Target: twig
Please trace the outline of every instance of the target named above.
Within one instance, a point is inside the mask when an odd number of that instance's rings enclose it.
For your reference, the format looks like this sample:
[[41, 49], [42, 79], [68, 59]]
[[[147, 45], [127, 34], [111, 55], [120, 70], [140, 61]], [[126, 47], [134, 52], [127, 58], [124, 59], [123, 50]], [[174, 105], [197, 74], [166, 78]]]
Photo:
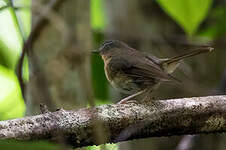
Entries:
[[226, 96], [208, 96], [206, 97], [201, 97], [185, 98], [154, 101], [150, 101], [143, 104], [137, 104], [133, 103], [105, 105], [90, 108], [86, 108], [75, 111], [66, 111], [62, 109], [55, 112], [49, 112], [44, 114], [0, 122], [0, 139], [14, 139], [26, 141], [31, 140], [55, 139], [57, 136], [61, 135], [70, 146], [77, 147], [100, 144], [95, 141], [93, 126], [97, 120], [102, 123], [103, 127], [102, 133], [106, 135], [107, 139], [104, 143], [113, 143], [135, 139], [150, 137], [168, 136], [188, 134], [211, 133], [226, 132]]
[[23, 80], [23, 63], [25, 55], [29, 53], [28, 52], [32, 50], [33, 43], [37, 38], [44, 26], [45, 26], [46, 22], [45, 19], [47, 18], [44, 16], [47, 16], [49, 12], [50, 11], [61, 3], [64, 0], [51, 0], [47, 6], [48, 9], [41, 14], [38, 19], [36, 24], [33, 27], [30, 34], [27, 39], [24, 43], [21, 56], [18, 62], [17, 69], [17, 74], [18, 78], [22, 93], [23, 97], [26, 103], [25, 94], [25, 84]]

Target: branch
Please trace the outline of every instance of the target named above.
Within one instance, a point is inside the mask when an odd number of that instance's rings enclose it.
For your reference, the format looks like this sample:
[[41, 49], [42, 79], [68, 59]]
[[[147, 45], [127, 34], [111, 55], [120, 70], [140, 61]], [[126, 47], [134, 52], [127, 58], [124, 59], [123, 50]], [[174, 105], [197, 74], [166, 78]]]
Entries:
[[41, 12], [41, 14], [37, 20], [36, 24], [33, 26], [31, 31], [26, 41], [25, 40], [23, 45], [22, 52], [22, 53], [18, 61], [17, 67], [16, 71], [18, 79], [21, 89], [22, 94], [25, 101], [26, 103], [25, 92], [25, 84], [23, 80], [23, 62], [26, 54], [28, 54], [29, 50], [32, 51], [32, 47], [34, 42], [37, 38], [46, 24], [46, 17], [50, 11], [59, 5], [61, 4], [59, 3], [64, 2], [61, 0], [53, 0], [48, 3], [45, 11]]
[[226, 132], [226, 96], [208, 96], [206, 97], [199, 97], [163, 100], [146, 102], [142, 104], [129, 103], [125, 104], [116, 104], [97, 106], [99, 107], [86, 108], [74, 111], [66, 111], [62, 109], [55, 112], [48, 112], [44, 114], [0, 122], [0, 139], [34, 140], [41, 139], [46, 139], [53, 140], [60, 136], [64, 138], [67, 144], [77, 147], [102, 144], [95, 141], [94, 126], [97, 120], [103, 126], [101, 131], [107, 138], [101, 143], [113, 143], [135, 139], [152, 137], [188, 134], [209, 133]]

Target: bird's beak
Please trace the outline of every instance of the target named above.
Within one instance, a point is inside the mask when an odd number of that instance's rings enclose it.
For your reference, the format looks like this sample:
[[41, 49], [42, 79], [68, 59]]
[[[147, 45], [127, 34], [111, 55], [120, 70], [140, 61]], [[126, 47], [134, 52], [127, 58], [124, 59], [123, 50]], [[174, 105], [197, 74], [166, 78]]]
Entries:
[[92, 50], [92, 53], [97, 54], [99, 54], [99, 50]]

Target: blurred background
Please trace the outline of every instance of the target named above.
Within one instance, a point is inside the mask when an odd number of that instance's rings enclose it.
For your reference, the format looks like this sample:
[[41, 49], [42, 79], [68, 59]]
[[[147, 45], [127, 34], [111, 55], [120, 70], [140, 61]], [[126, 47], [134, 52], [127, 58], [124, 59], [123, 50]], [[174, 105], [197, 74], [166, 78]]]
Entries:
[[[220, 0], [139, 0], [88, 0], [0, 0], [0, 120], [6, 120], [40, 113], [39, 104], [45, 103], [51, 111], [61, 108], [68, 110], [109, 103], [114, 103], [124, 96], [110, 86], [105, 77], [102, 60], [99, 56], [91, 54], [91, 50], [97, 49], [104, 40], [115, 39], [123, 41], [133, 48], [150, 53], [160, 58], [171, 57], [185, 52], [197, 46], [209, 45], [215, 48], [214, 52], [197, 56], [183, 61], [179, 68], [174, 75], [184, 83], [180, 84], [162, 84], [158, 90], [153, 93], [154, 98], [161, 99], [226, 94], [226, 0]], [[87, 149], [134, 150], [138, 149], [147, 150], [151, 149], [156, 150], [187, 150], [191, 149], [220, 150], [226, 149], [226, 136], [222, 134], [211, 134], [213, 135], [181, 136], [142, 139], [127, 142], [82, 148]], [[46, 142], [31, 142], [27, 143], [11, 141], [0, 141], [0, 146], [4, 149], [22, 149], [26, 148], [41, 149], [67, 149], [66, 147]]]

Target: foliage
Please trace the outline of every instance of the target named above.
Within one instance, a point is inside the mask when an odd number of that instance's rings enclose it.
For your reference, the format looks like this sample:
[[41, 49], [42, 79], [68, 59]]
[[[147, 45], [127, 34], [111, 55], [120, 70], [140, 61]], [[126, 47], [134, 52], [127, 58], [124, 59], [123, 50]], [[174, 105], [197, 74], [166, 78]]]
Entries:
[[105, 145], [95, 146], [91, 146], [87, 147], [87, 149], [85, 150], [100, 150], [104, 149], [109, 150], [117, 150], [118, 149], [118, 145], [116, 144], [103, 144]]
[[104, 1], [102, 0], [91, 0], [91, 6], [90, 4], [91, 10], [90, 9], [91, 15], [91, 25], [93, 29], [98, 30], [103, 30], [105, 26], [105, 18], [104, 14], [106, 13], [103, 13], [104, 7], [103, 9]]
[[0, 120], [4, 120], [14, 118], [20, 117], [24, 115], [25, 107], [23, 99], [21, 94], [20, 87], [15, 74], [12, 70], [6, 68], [0, 65], [0, 93]]
[[[0, 12], [0, 20], [4, 20], [0, 22], [0, 83], [1, 81], [0, 88], [0, 110], [1, 114], [0, 116], [0, 120], [21, 117], [24, 115], [25, 110], [25, 106], [21, 95], [21, 91], [16, 77], [15, 72], [17, 64], [21, 51], [23, 43], [23, 36], [27, 37], [30, 31], [30, 9], [21, 10], [16, 14], [11, 2], [12, 1], [5, 0], [0, 2], [0, 7], [2, 8]], [[24, 67], [26, 77], [24, 78], [28, 79], [28, 62], [26, 59]], [[17, 4], [29, 5], [29, 1], [17, 1]], [[21, 27], [26, 29], [21, 30], [20, 25], [25, 27]], [[23, 17], [20, 19], [16, 16]]]
[[224, 5], [222, 6], [214, 7], [210, 13], [210, 17], [209, 18], [211, 23], [209, 23], [206, 27], [201, 30], [200, 31], [199, 35], [210, 38], [212, 40], [216, 39], [225, 35], [226, 31], [226, 8], [225, 10], [226, 6]]
[[197, 31], [198, 27], [205, 18], [207, 15], [211, 6], [212, 2], [212, 0], [157, 0], [157, 1], [159, 4], [167, 14], [173, 18], [185, 31], [188, 35], [192, 35]]
[[[102, 102], [107, 100], [108, 96], [108, 84], [106, 79], [104, 75], [103, 64], [103, 62], [99, 55], [92, 55], [91, 60], [92, 76], [92, 80], [94, 92], [95, 96], [97, 100], [95, 101], [98, 103], [102, 103]], [[106, 1], [100, 0], [91, 0], [91, 26], [93, 31], [93, 35], [94, 43], [95, 47], [99, 47], [99, 45], [103, 42], [104, 38], [103, 32], [105, 28], [106, 24], [106, 17], [103, 15], [105, 14], [104, 3]]]
[[30, 149], [35, 150], [60, 150], [60, 147], [58, 145], [51, 143], [45, 142], [47, 141], [31, 142], [20, 142], [12, 140], [2, 140], [1, 139], [0, 144], [1, 149], [8, 150], [14, 150], [16, 148], [18, 150]]

